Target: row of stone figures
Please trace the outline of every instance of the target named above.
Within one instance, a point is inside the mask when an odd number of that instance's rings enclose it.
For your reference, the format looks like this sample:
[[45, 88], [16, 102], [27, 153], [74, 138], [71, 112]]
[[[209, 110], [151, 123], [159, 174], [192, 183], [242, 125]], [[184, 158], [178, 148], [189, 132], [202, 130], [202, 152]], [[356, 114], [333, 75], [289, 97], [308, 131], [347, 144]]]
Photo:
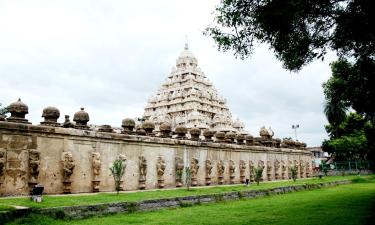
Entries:
[[[155, 133], [155, 124], [151, 121], [148, 120], [137, 126], [133, 119], [127, 118], [121, 121], [123, 130], [120, 133], [153, 136], [157, 136], [163, 138], [170, 138], [185, 139], [189, 136], [191, 140], [198, 141], [200, 140], [209, 142], [213, 141], [221, 143], [229, 143], [244, 144], [252, 146], [259, 146], [274, 147], [278, 148], [282, 147], [287, 148], [302, 149], [306, 149], [306, 144], [302, 142], [294, 141], [290, 139], [285, 139], [273, 138], [273, 132], [270, 128], [268, 131], [265, 127], [261, 127], [260, 132], [260, 137], [256, 137], [239, 133], [220, 131], [216, 132], [210, 129], [206, 129], [202, 130], [198, 128], [192, 128], [188, 130], [186, 126], [181, 125], [177, 126], [172, 132], [171, 124], [164, 122], [159, 127], [159, 131]], [[74, 114], [73, 121], [76, 123], [70, 122], [69, 115], [65, 115], [65, 121], [61, 124], [57, 122], [61, 112], [55, 107], [49, 106], [43, 110], [44, 121], [40, 124], [46, 126], [72, 128], [89, 130], [88, 121], [90, 120], [89, 115], [83, 108]], [[19, 99], [17, 102], [10, 104], [7, 108], [11, 115], [8, 119], [0, 115], [0, 121], [4, 121], [20, 123], [29, 123], [25, 116], [28, 112], [28, 106]], [[101, 125], [98, 130], [100, 132], [115, 132], [113, 128], [109, 125]]]
[[[247, 165], [246, 160], [240, 160], [238, 165], [240, 182], [245, 183], [246, 179], [246, 169], [249, 168], [250, 181], [254, 181], [254, 174], [253, 172], [255, 167], [264, 169], [265, 175], [262, 179], [270, 180], [291, 179], [291, 167], [296, 167], [298, 170], [298, 178], [312, 177], [312, 170], [310, 162], [306, 162], [302, 160], [286, 161], [282, 160], [280, 161], [276, 159], [275, 161], [269, 161], [265, 162], [260, 159], [257, 164], [250, 160]], [[75, 162], [71, 152], [63, 152], [62, 157], [63, 193], [71, 193], [71, 186], [72, 180], [70, 179], [75, 167]], [[40, 152], [33, 149], [29, 151], [29, 178], [28, 182], [30, 190], [38, 183], [38, 179], [40, 162]], [[92, 152], [92, 188], [93, 192], [98, 192], [100, 185], [100, 177], [102, 166], [101, 157], [99, 152]], [[147, 165], [147, 160], [144, 155], [139, 155], [139, 189], [146, 189]], [[156, 168], [158, 187], [163, 189], [164, 185], [164, 175], [166, 167], [166, 162], [163, 155], [159, 155], [157, 161]], [[183, 183], [182, 179], [185, 167], [182, 157], [175, 157], [175, 181], [176, 187], [181, 187]], [[191, 177], [191, 182], [192, 186], [198, 186], [198, 172], [200, 167], [198, 158], [192, 157], [189, 165]], [[217, 176], [218, 184], [225, 184], [224, 178], [226, 171], [226, 165], [223, 159], [216, 162], [217, 172]], [[214, 164], [211, 159], [206, 159], [204, 163], [205, 167], [205, 184], [210, 186], [212, 177], [212, 171]], [[235, 183], [235, 173], [237, 168], [235, 160], [229, 160], [229, 167], [227, 170], [229, 174], [229, 183]], [[0, 186], [4, 178], [4, 170], [6, 159], [5, 150], [0, 150]], [[126, 167], [126, 155], [120, 154], [117, 158], [123, 161], [124, 170]]]

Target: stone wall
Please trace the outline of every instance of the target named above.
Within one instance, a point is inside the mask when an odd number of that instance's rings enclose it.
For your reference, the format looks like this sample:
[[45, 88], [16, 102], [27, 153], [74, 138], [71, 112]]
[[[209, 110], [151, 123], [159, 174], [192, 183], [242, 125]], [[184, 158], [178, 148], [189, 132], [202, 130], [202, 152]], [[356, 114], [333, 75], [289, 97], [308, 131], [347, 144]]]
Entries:
[[[294, 165], [298, 166], [298, 177], [312, 176], [312, 155], [310, 151], [294, 149], [207, 142], [122, 134], [91, 131], [68, 128], [40, 126], [0, 121], [0, 195], [11, 195], [28, 194], [32, 186], [38, 183], [44, 185], [46, 193], [74, 193], [100, 191], [115, 191], [114, 180], [109, 169], [115, 160], [120, 158], [126, 162], [126, 166], [122, 186], [123, 190], [134, 190], [142, 188], [141, 173], [145, 172], [144, 188], [176, 187], [176, 158], [181, 160], [185, 167], [190, 167], [193, 172], [193, 181], [196, 181], [196, 185], [206, 185], [210, 180], [211, 185], [219, 183], [219, 167], [220, 161], [224, 164], [223, 183], [239, 183], [250, 176], [250, 165], [257, 167], [263, 162], [264, 167], [263, 180], [288, 179], [290, 175], [289, 168]], [[143, 171], [140, 170], [140, 156], [144, 156], [146, 166]], [[211, 173], [207, 171], [211, 165]]]

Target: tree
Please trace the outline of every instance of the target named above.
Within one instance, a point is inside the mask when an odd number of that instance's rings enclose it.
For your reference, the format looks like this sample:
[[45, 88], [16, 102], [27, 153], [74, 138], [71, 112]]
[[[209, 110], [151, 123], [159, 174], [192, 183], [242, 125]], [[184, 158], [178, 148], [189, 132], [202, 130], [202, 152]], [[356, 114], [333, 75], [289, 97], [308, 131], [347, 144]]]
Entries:
[[326, 130], [331, 138], [324, 141], [322, 146], [324, 151], [333, 154], [336, 160], [362, 160], [371, 159], [370, 155], [373, 150], [374, 149], [369, 146], [369, 142], [366, 136], [366, 130], [373, 130], [371, 122], [366, 119], [362, 116], [356, 113], [352, 112], [345, 116], [345, 119], [339, 124], [331, 124], [326, 126]]
[[359, 113], [371, 119], [374, 125], [375, 95], [374, 91], [375, 81], [375, 13], [375, 2], [370, 0], [232, 0], [222, 0], [220, 4], [216, 7], [215, 22], [205, 30], [205, 34], [212, 37], [218, 45], [219, 50], [227, 51], [234, 50], [234, 55], [243, 58], [250, 56], [253, 51], [255, 42], [266, 43], [274, 50], [276, 56], [283, 64], [286, 69], [293, 71], [298, 71], [305, 65], [317, 59], [323, 59], [328, 49], [337, 53], [340, 59], [332, 64], [333, 78], [328, 81], [325, 89], [329, 89], [333, 96], [338, 96], [334, 99], [328, 98], [328, 100], [335, 100], [331, 106], [342, 104], [346, 107], [351, 107]]
[[112, 166], [111, 168], [110, 166], [110, 170], [114, 178], [115, 184], [115, 188], [118, 195], [121, 188], [121, 180], [125, 172], [125, 168], [123, 164], [123, 160], [119, 159], [118, 159], [116, 160], [115, 160]]
[[260, 168], [254, 168], [253, 170], [255, 175], [255, 179], [254, 179], [256, 182], [258, 186], [262, 178], [264, 168], [262, 167], [258, 167]]
[[295, 182], [297, 178], [298, 169], [297, 166], [294, 166], [290, 168], [291, 172], [291, 177], [293, 180]]

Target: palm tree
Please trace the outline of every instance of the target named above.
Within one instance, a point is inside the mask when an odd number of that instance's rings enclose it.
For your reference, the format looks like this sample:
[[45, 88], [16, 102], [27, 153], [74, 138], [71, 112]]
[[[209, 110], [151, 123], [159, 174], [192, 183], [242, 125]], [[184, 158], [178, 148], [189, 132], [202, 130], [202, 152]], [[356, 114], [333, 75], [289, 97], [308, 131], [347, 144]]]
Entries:
[[335, 127], [342, 123], [346, 117], [347, 106], [345, 106], [345, 105], [342, 101], [330, 99], [327, 99], [324, 104], [324, 112], [327, 119], [330, 124]]

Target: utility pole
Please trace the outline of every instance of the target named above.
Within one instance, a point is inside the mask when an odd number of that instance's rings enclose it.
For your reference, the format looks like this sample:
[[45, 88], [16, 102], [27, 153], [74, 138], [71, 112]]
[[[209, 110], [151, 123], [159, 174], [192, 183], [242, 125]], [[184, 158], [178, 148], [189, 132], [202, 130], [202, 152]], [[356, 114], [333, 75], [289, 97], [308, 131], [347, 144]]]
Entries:
[[295, 133], [295, 140], [298, 141], [297, 134], [297, 129], [299, 128], [299, 124], [295, 124], [297, 125], [292, 125], [292, 129], [294, 129]]

